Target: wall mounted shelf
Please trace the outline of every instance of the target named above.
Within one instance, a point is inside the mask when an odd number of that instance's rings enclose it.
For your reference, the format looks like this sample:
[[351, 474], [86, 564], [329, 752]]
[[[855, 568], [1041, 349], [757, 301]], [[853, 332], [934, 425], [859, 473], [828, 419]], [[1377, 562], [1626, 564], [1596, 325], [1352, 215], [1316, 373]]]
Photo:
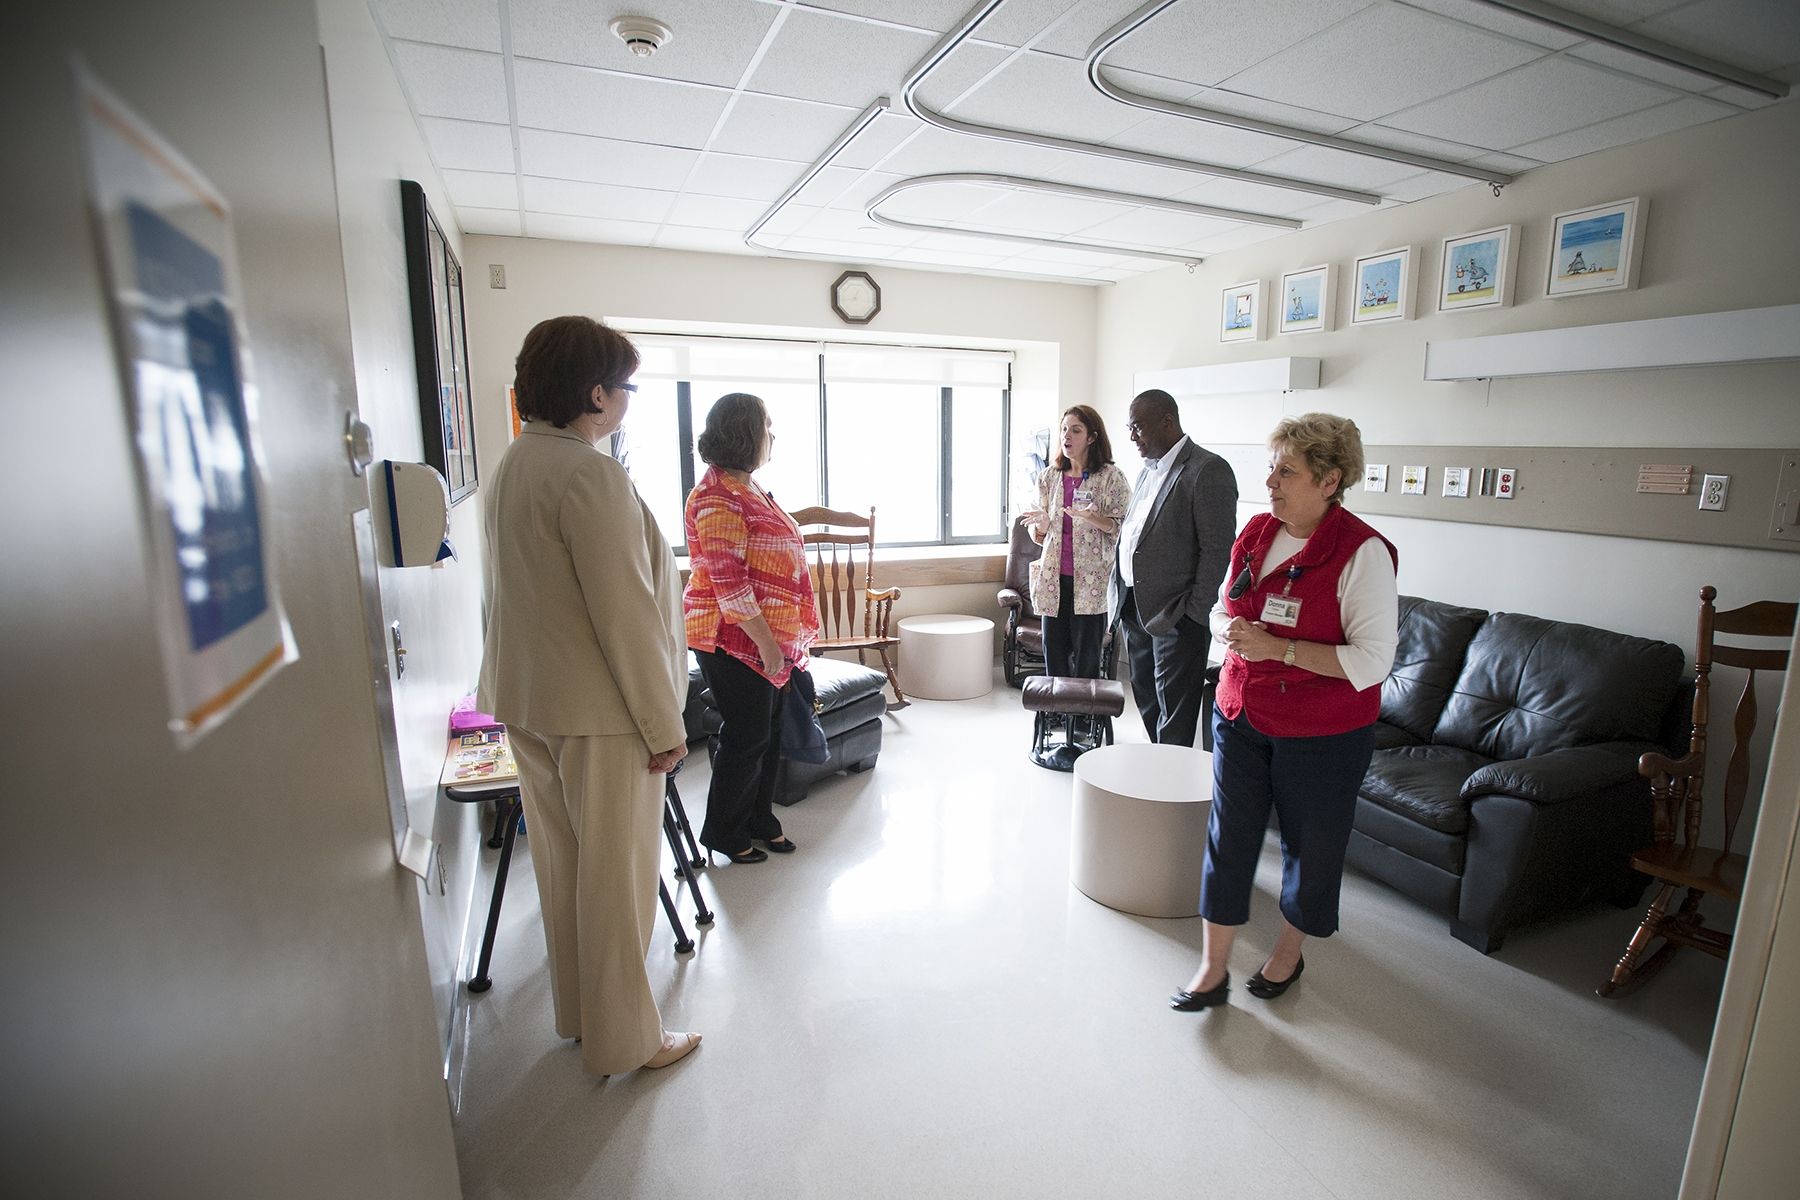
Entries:
[[1504, 378], [1633, 369], [1800, 359], [1800, 304], [1429, 342], [1426, 346], [1424, 379], [1445, 381]]
[[1176, 397], [1274, 391], [1310, 390], [1319, 388], [1321, 359], [1306, 357], [1281, 357], [1265, 359], [1230, 362], [1183, 368], [1135, 372], [1134, 389], [1139, 392], [1150, 389], [1161, 389]]

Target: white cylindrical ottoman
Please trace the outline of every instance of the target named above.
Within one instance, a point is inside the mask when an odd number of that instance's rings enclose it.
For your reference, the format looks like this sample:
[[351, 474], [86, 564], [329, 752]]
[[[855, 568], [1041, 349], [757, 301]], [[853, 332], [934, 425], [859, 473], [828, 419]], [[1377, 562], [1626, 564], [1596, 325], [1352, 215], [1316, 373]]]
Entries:
[[899, 621], [900, 655], [899, 673], [903, 688], [909, 697], [939, 700], [959, 700], [979, 697], [991, 691], [994, 661], [994, 622], [986, 618], [949, 614], [907, 616]]
[[1071, 844], [1071, 880], [1082, 893], [1106, 906], [1136, 915], [1171, 918], [1197, 916], [1210, 807], [1212, 771], [1208, 752], [1184, 746], [1134, 743], [1098, 747], [1075, 760]]

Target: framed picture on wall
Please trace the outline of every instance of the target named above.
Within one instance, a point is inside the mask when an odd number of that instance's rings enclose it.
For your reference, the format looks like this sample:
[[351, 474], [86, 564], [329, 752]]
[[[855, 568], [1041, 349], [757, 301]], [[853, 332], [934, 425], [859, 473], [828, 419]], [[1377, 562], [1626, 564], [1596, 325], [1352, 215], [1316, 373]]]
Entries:
[[446, 480], [452, 504], [475, 492], [478, 483], [461, 268], [418, 183], [401, 179], [400, 190], [424, 458]]
[[1518, 225], [1507, 225], [1448, 238], [1443, 241], [1437, 307], [1439, 312], [1504, 307], [1511, 303], [1514, 271], [1518, 246]]
[[1553, 220], [1546, 283], [1546, 297], [1553, 298], [1597, 292], [1629, 290], [1636, 285], [1637, 267], [1641, 251], [1641, 225], [1648, 207], [1644, 198], [1632, 198], [1559, 214]]
[[1277, 328], [1282, 335], [1327, 331], [1331, 328], [1333, 300], [1333, 273], [1330, 264], [1325, 264], [1283, 274], [1280, 281], [1280, 308]]
[[1355, 260], [1352, 282], [1353, 296], [1351, 322], [1360, 325], [1409, 319], [1416, 269], [1416, 260], [1411, 245], [1382, 251]]
[[1255, 341], [1261, 339], [1263, 320], [1263, 287], [1261, 279], [1232, 285], [1223, 291], [1220, 330], [1219, 337], [1221, 342]]

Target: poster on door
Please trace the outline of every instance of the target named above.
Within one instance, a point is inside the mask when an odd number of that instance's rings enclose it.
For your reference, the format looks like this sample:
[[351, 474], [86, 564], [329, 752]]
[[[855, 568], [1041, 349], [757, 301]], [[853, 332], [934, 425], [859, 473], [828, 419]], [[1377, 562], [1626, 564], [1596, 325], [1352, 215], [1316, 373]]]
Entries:
[[85, 70], [76, 71], [90, 210], [101, 258], [143, 504], [149, 599], [165, 665], [171, 732], [185, 749], [223, 721], [286, 664], [298, 658], [277, 585], [255, 403], [236, 285], [231, 216], [223, 198], [186, 159]]

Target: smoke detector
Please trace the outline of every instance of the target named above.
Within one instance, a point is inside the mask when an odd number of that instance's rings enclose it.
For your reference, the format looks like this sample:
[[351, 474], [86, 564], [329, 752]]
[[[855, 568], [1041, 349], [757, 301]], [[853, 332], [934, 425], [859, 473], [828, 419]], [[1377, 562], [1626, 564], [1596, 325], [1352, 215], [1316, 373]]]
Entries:
[[622, 16], [609, 23], [609, 30], [623, 42], [632, 54], [640, 58], [647, 58], [653, 55], [673, 37], [669, 27], [654, 19], [632, 16]]

